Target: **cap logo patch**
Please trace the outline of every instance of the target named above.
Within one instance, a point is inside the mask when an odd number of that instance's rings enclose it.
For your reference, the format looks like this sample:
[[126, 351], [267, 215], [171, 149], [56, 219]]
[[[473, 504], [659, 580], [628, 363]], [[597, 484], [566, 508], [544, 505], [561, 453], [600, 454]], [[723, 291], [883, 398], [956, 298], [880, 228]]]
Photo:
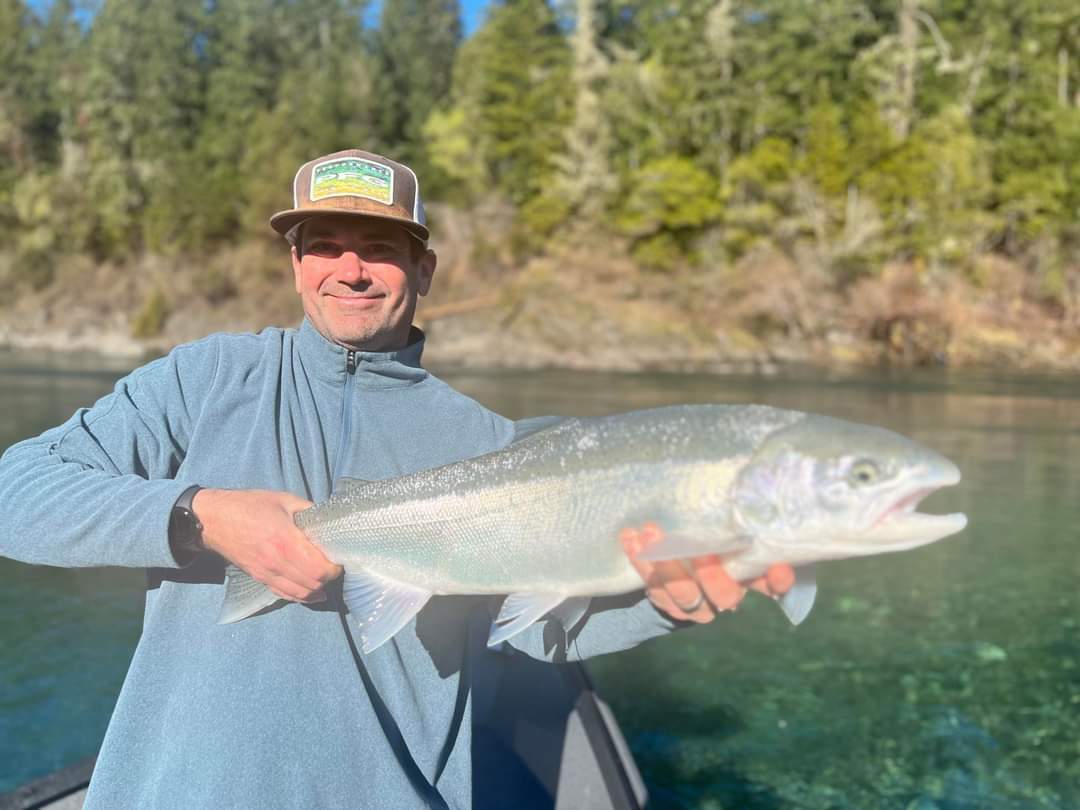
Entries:
[[314, 166], [311, 174], [310, 201], [315, 202], [323, 199], [347, 196], [367, 198], [389, 206], [393, 201], [393, 169], [383, 164], [363, 159], [350, 157], [325, 161]]

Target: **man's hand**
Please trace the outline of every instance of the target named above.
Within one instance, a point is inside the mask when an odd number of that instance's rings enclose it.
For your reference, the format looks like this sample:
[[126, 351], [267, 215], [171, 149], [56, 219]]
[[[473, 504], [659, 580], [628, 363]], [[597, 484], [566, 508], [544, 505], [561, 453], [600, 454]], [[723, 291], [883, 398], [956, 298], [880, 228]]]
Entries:
[[719, 611], [733, 610], [745, 595], [748, 587], [770, 596], [777, 596], [787, 592], [794, 583], [795, 575], [791, 566], [782, 564], [771, 566], [765, 575], [744, 586], [729, 577], [722, 567], [722, 560], [716, 555], [696, 557], [685, 562], [677, 560], [652, 562], [637, 559], [637, 554], [662, 538], [663, 532], [656, 524], [648, 523], [638, 529], [629, 528], [622, 531], [619, 538], [632, 564], [645, 582], [646, 594], [656, 607], [675, 619], [703, 623], [711, 621]]
[[202, 524], [205, 545], [269, 587], [279, 597], [293, 601], [316, 602], [325, 600], [324, 585], [341, 575], [343, 569], [329, 561], [294, 523], [293, 514], [311, 506], [310, 502], [288, 493], [265, 490], [233, 490], [203, 489], [198, 491], [192, 503], [193, 510]]

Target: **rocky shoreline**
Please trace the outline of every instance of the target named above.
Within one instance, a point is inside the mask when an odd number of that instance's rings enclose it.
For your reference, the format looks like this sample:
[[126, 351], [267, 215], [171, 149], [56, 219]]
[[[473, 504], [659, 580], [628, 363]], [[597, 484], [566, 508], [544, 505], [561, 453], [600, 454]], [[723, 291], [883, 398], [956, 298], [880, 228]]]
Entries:
[[[521, 369], [560, 369], [627, 372], [744, 373], [774, 374], [791, 365], [827, 368], [940, 366], [1001, 371], [1080, 373], [1080, 352], [1073, 343], [1054, 336], [1029, 344], [1021, 334], [1003, 331], [965, 336], [958, 361], [949, 354], [914, 363], [892, 353], [878, 342], [838, 331], [813, 341], [782, 339], [754, 345], [743, 335], [721, 335], [710, 345], [682, 339], [651, 340], [646, 336], [613, 332], [598, 340], [594, 334], [577, 344], [504, 327], [505, 311], [481, 316], [476, 315], [418, 320], [429, 335], [424, 358], [429, 365], [474, 370]], [[176, 325], [165, 334], [152, 338], [133, 338], [128, 320], [114, 315], [97, 327], [81, 322], [69, 325], [29, 324], [0, 317], [0, 350], [88, 354], [136, 364], [169, 351], [173, 346], [218, 331], [255, 331], [270, 324], [234, 322], [227, 317], [186, 318], [184, 327]], [[295, 325], [299, 317], [278, 322]]]
[[[487, 274], [464, 268], [460, 261], [445, 262], [434, 295], [422, 301], [416, 318], [429, 335], [425, 356], [430, 365], [470, 369], [547, 368], [617, 371], [672, 371], [725, 373], [773, 373], [786, 365], [828, 367], [944, 367], [1080, 374], [1080, 323], [1033, 301], [1005, 283], [978, 289], [952, 279], [928, 279], [901, 265], [838, 292], [813, 273], [776, 259], [724, 270], [686, 272], [682, 277], [651, 275], [613, 262], [577, 256], [533, 260], [514, 273]], [[6, 349], [98, 354], [132, 361], [165, 353], [173, 346], [218, 331], [256, 331], [268, 325], [295, 325], [303, 316], [278, 250], [246, 246], [199, 264], [151, 257], [125, 267], [96, 266], [83, 259], [65, 268], [48, 288], [15, 296], [0, 307], [0, 346]]]

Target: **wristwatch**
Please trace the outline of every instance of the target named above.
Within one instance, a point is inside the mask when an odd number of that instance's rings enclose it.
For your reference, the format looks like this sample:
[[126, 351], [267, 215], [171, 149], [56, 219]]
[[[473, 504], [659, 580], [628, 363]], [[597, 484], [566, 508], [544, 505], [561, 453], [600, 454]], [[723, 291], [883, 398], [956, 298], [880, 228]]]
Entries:
[[192, 506], [194, 496], [203, 488], [197, 485], [192, 485], [179, 496], [171, 512], [168, 534], [170, 548], [177, 563], [183, 567], [193, 561], [198, 554], [205, 550], [202, 534], [203, 527], [194, 512]]

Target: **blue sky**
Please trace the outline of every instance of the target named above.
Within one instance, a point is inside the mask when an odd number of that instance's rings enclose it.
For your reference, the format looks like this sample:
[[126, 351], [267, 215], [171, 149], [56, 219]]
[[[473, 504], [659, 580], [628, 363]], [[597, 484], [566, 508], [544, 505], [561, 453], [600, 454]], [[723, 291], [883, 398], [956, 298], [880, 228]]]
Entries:
[[[470, 35], [477, 29], [484, 19], [484, 11], [491, 0], [459, 0], [462, 10], [463, 25], [466, 36]], [[37, 12], [42, 14], [49, 6], [52, 0], [28, 0], [28, 5]], [[378, 21], [379, 0], [374, 0], [368, 10], [367, 18], [372, 25]]]
[[462, 12], [465, 34], [469, 35], [477, 29], [484, 19], [484, 10], [488, 4], [488, 0], [461, 0], [462, 6]]
[[[458, 0], [461, 7], [464, 32], [466, 36], [470, 35], [480, 26], [484, 18], [484, 11], [489, 4], [491, 0]], [[373, 25], [377, 24], [381, 3], [377, 0], [373, 0], [366, 13], [368, 24]]]

